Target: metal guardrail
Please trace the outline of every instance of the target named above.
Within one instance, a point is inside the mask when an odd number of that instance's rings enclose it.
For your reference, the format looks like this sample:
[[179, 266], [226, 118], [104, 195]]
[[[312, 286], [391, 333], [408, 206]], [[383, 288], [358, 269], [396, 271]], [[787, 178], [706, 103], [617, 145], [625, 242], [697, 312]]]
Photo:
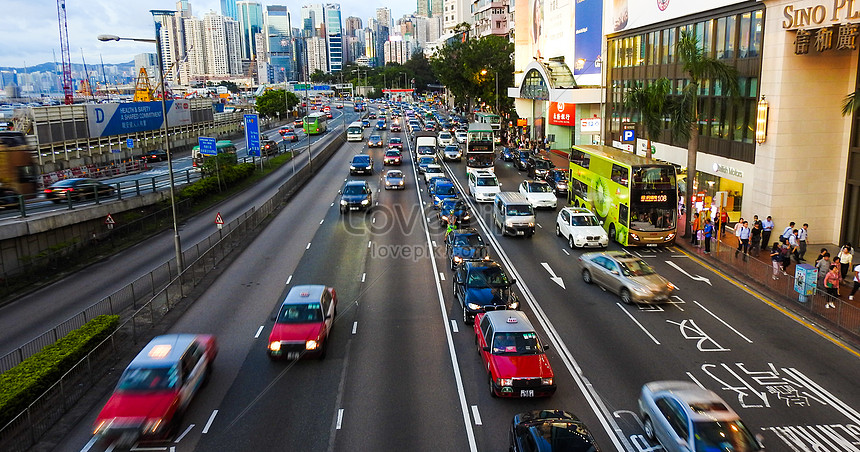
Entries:
[[[242, 249], [257, 236], [252, 232], [286, 202], [312, 175], [312, 167], [320, 167], [337, 151], [343, 139], [334, 139], [313, 159], [314, 165], [308, 165], [294, 172], [274, 195], [257, 209], [251, 208], [223, 228], [182, 253], [184, 263], [190, 262], [179, 276], [170, 278], [176, 259], [171, 259], [162, 266], [96, 303], [59, 326], [43, 335], [50, 338], [80, 321], [87, 316], [122, 312], [124, 303], [126, 312], [132, 311], [114, 332], [66, 373], [22, 412], [0, 429], [0, 450], [14, 452], [28, 450], [98, 381], [121, 359], [121, 347], [130, 341], [135, 344], [149, 339], [153, 334], [153, 327], [184, 299], [193, 302], [183, 295], [201, 283], [208, 274], [222, 269], [217, 265], [235, 249]], [[164, 279], [164, 286], [156, 290], [156, 281]], [[147, 299], [138, 307], [137, 302]]]

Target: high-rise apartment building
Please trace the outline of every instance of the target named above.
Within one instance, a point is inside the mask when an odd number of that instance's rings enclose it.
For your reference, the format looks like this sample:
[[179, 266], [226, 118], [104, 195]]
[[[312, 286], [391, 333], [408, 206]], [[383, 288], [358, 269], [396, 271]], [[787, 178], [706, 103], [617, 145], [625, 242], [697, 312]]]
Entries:
[[290, 13], [286, 6], [270, 5], [264, 9], [264, 40], [266, 48], [265, 60], [268, 64], [269, 72], [267, 79], [272, 83], [278, 83], [287, 80], [297, 80], [293, 50], [292, 33], [290, 22]]
[[412, 51], [412, 47], [411, 43], [404, 41], [399, 37], [394, 37], [385, 42], [383, 46], [384, 64], [393, 63], [403, 64], [411, 58]]
[[383, 7], [385, 8], [376, 8], [376, 19], [379, 25], [383, 26], [388, 27], [390, 32], [392, 32], [393, 24], [391, 13], [391, 9]]
[[324, 10], [322, 4], [310, 4], [302, 6], [301, 11], [302, 26], [303, 26], [305, 37], [315, 36], [319, 37], [323, 37], [324, 19]]
[[263, 32], [263, 9], [262, 4], [254, 0], [238, 0], [236, 4], [238, 15], [238, 22], [240, 27], [241, 39], [241, 58], [247, 61], [257, 59], [256, 34]]
[[204, 41], [204, 50], [205, 72], [207, 77], [219, 77], [242, 74], [242, 66], [240, 56], [240, 30], [238, 22], [230, 18], [211, 12], [205, 15], [203, 19]]
[[341, 12], [339, 4], [326, 4], [324, 12], [325, 16], [325, 34], [327, 46], [328, 58], [328, 72], [340, 72], [343, 64], [343, 34]]
[[443, 0], [443, 34], [452, 33], [454, 28], [458, 25], [465, 22], [466, 23], [473, 24], [473, 18], [471, 10], [472, 2], [471, 0]]
[[328, 66], [326, 46], [326, 40], [323, 38], [313, 36], [315, 37], [305, 38], [307, 59], [307, 66], [308, 74], [313, 74], [318, 70], [324, 72], [328, 71]]
[[356, 36], [356, 30], [362, 30], [362, 23], [360, 18], [353, 16], [349, 16], [344, 21], [344, 37], [351, 37]]
[[442, 15], [443, 11], [443, 0], [417, 0], [416, 15], [427, 17], [436, 17]]

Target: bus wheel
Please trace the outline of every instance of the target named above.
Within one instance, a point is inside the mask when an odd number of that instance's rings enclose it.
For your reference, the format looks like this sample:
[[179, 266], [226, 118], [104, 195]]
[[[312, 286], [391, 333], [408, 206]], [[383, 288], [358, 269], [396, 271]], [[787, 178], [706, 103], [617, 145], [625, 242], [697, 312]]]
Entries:
[[609, 237], [610, 241], [617, 242], [617, 238], [616, 231], [614, 224], [611, 224], [609, 230]]

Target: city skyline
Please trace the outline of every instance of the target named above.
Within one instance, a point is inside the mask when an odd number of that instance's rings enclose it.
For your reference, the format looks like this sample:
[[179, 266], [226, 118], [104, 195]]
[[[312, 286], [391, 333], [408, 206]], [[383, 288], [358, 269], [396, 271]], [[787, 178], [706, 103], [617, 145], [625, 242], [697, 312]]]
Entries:
[[[125, 37], [154, 39], [154, 25], [149, 10], [154, 9], [176, 10], [176, 0], [155, 0], [144, 3], [124, 3], [105, 0], [87, 0], [86, 4], [66, 3], [71, 63], [80, 64], [84, 58], [89, 65], [100, 64], [101, 60], [106, 64], [117, 64], [129, 62], [139, 53], [154, 53], [154, 44], [127, 41], [121, 42], [100, 42], [95, 38], [100, 34], [113, 34]], [[59, 61], [59, 33], [56, 0], [7, 0], [7, 10], [16, 13], [0, 17], [0, 40], [6, 44], [0, 55], [0, 67], [24, 68], [44, 63]], [[361, 18], [363, 22], [372, 17], [376, 18], [376, 8], [389, 7], [395, 19], [415, 12], [415, 4], [411, 3], [391, 5], [361, 2], [357, 0], [345, 0], [337, 2], [303, 2], [299, 4], [283, 1], [264, 0], [260, 2], [264, 7], [268, 5], [285, 5], [291, 10], [292, 27], [301, 28], [299, 11], [303, 5], [318, 3], [336, 3], [340, 5], [343, 17], [354, 16]], [[212, 9], [220, 14], [220, 0], [190, 0], [193, 15], [199, 18]]]

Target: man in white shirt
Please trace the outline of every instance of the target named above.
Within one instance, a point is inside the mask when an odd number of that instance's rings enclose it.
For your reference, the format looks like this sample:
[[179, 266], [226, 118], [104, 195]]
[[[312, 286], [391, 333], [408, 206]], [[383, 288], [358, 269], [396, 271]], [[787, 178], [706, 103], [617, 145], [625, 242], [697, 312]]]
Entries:
[[739, 222], [740, 228], [736, 227], [736, 231], [738, 242], [738, 246], [735, 255], [736, 258], [738, 254], [743, 248], [744, 258], [746, 259], [748, 254], [749, 248], [750, 230], [747, 220], [746, 222], [742, 218]]
[[799, 252], [800, 260], [803, 261], [805, 260], [805, 253], [807, 248], [808, 230], [808, 223], [804, 223], [801, 228], [798, 232]]
[[770, 240], [771, 234], [775, 225], [773, 221], [771, 216], [767, 216], [767, 217], [762, 223], [763, 230], [762, 233], [762, 248], [769, 248], [771, 245]]
[[799, 254], [799, 245], [797, 237], [798, 235], [798, 230], [794, 229], [792, 233], [788, 235], [788, 245], [790, 249], [790, 253], [794, 256], [798, 264], [802, 261]]
[[854, 299], [854, 295], [858, 290], [859, 287], [860, 289], [860, 264], [858, 264], [858, 265], [854, 267], [854, 280], [853, 278], [854, 283], [852, 291], [849, 297], [849, 301]]

